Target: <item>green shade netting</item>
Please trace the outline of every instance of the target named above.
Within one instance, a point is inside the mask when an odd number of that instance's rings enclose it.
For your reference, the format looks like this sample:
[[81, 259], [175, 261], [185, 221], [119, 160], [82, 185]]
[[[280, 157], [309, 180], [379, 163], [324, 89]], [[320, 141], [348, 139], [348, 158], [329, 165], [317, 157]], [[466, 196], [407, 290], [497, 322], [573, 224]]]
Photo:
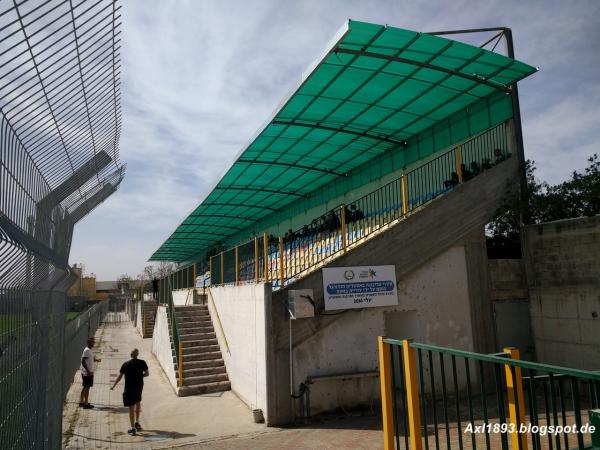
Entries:
[[[323, 186], [386, 153], [401, 150], [410, 151], [408, 140], [448, 118], [481, 101], [508, 95], [511, 85], [536, 71], [534, 67], [481, 48], [436, 36], [381, 25], [349, 21], [342, 29], [322, 58], [285, 100], [266, 125], [246, 147], [209, 195], [179, 226], [152, 256], [150, 260], [186, 261], [250, 227], [259, 221], [299, 199], [303, 199]], [[485, 116], [480, 128], [491, 127], [492, 108]], [[471, 129], [475, 119], [469, 117]]]

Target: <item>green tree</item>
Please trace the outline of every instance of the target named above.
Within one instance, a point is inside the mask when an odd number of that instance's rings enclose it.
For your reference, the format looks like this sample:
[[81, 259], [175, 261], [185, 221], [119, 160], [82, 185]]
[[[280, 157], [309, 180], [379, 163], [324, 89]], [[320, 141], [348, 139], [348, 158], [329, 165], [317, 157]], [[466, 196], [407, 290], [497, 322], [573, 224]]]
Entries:
[[575, 171], [571, 174], [571, 178], [564, 182], [556, 185], [549, 185], [546, 181], [538, 182], [535, 177], [535, 161], [526, 161], [527, 195], [523, 201], [516, 193], [507, 194], [506, 199], [498, 210], [493, 221], [486, 228], [488, 251], [488, 255], [492, 258], [520, 257], [520, 230], [521, 218], [525, 218], [527, 224], [534, 224], [570, 218], [588, 217], [600, 214], [600, 157], [595, 153], [588, 160], [588, 165], [582, 173]]

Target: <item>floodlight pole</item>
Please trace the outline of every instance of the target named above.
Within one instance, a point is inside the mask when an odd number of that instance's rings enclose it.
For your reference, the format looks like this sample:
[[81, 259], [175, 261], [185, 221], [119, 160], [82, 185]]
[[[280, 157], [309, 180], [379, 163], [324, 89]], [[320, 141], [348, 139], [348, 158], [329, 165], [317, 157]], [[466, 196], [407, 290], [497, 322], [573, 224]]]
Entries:
[[[523, 205], [526, 205], [528, 194], [526, 167], [522, 130], [521, 116], [517, 83], [512, 86], [511, 95], [514, 121], [518, 163], [519, 168], [520, 196]], [[505, 28], [504, 33], [507, 49], [507, 56], [512, 59], [515, 59], [512, 32], [511, 28]], [[529, 222], [529, 212], [527, 207], [520, 214], [521, 226]]]

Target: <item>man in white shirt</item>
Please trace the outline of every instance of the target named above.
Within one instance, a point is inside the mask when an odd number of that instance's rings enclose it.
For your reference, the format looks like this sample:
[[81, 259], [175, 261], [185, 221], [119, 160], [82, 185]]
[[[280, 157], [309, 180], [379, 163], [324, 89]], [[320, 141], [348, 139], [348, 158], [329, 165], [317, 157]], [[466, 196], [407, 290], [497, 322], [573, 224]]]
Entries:
[[93, 363], [102, 361], [100, 359], [95, 357], [92, 349], [95, 343], [93, 336], [92, 338], [88, 338], [88, 344], [82, 354], [80, 370], [82, 375], [83, 387], [80, 396], [80, 401], [79, 406], [88, 409], [95, 407], [89, 403], [89, 391], [93, 384], [93, 379], [95, 367]]

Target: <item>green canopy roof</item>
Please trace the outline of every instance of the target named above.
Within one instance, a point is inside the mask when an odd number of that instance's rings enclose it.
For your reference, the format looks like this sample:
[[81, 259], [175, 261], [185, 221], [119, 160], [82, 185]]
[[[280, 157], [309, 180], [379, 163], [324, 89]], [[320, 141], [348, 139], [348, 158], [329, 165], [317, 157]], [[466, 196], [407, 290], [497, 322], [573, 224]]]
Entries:
[[314, 63], [260, 131], [242, 151], [227, 172], [199, 206], [186, 218], [152, 256], [150, 260], [186, 261], [245, 229], [274, 212], [386, 152], [405, 146], [408, 139], [436, 123], [482, 99], [501, 92], [510, 92], [511, 85], [536, 71], [534, 67], [478, 47], [432, 35], [380, 25], [348, 21], [334, 39], [320, 59]]

